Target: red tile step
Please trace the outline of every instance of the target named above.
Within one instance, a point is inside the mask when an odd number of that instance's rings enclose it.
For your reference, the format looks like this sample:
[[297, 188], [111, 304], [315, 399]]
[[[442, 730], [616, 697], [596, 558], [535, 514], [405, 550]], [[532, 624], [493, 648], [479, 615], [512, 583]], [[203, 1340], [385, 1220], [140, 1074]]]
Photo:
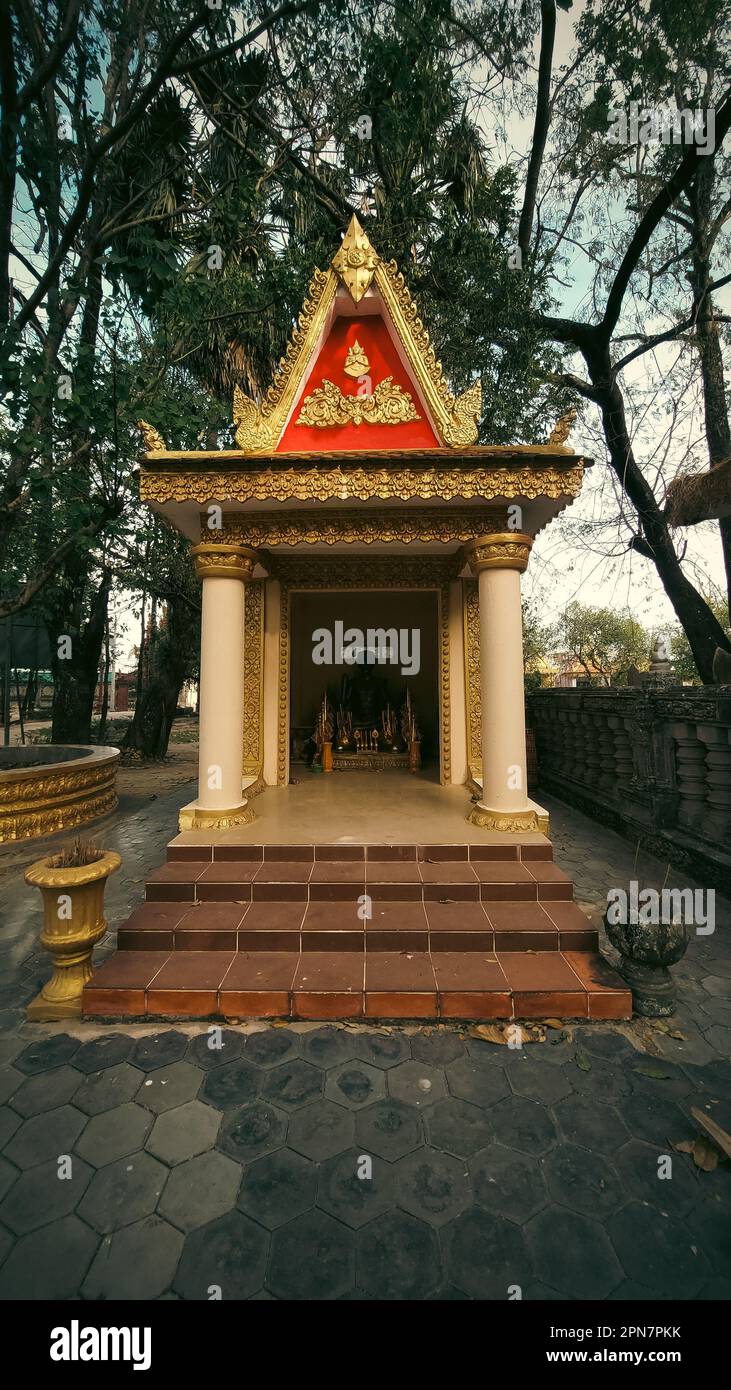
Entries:
[[369, 919], [357, 899], [346, 902], [321, 901], [145, 902], [118, 931], [119, 950], [213, 951], [398, 952], [405, 950], [447, 952], [598, 950], [597, 931], [575, 902], [553, 900], [456, 902], [373, 899]]
[[630, 1018], [631, 994], [598, 954], [583, 951], [561, 950], [533, 954], [525, 951], [386, 951], [192, 950], [188, 951], [120, 950], [98, 968], [83, 994], [84, 1017], [258, 1018], [283, 1017], [298, 1019], [530, 1019], [556, 1016], [589, 1020]]

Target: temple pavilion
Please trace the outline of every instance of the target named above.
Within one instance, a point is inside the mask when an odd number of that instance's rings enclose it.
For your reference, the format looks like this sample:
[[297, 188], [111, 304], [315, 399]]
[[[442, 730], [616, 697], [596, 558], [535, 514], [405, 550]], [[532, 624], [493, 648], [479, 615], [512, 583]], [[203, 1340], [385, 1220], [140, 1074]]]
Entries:
[[202, 587], [198, 786], [168, 847], [167, 861], [147, 882], [146, 901], [119, 930], [117, 954], [99, 968], [85, 992], [86, 1015], [335, 1018], [627, 1017], [630, 996], [597, 955], [596, 929], [573, 902], [573, 884], [553, 862], [547, 813], [528, 795], [520, 586], [535, 537], [579, 494], [587, 461], [569, 447], [570, 417], [560, 420], [545, 444], [480, 446], [481, 384], [454, 396], [401, 272], [382, 260], [354, 216], [327, 271], [317, 270], [276, 378], [260, 402], [234, 391], [235, 450], [174, 450], [145, 422], [140, 498], [187, 537]]

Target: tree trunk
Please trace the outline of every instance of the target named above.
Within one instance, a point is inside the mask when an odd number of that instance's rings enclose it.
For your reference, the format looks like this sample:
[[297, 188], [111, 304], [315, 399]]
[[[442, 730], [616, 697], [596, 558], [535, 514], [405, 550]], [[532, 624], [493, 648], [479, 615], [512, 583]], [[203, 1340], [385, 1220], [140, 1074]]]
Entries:
[[706, 684], [713, 683], [713, 660], [716, 648], [731, 649], [728, 638], [703, 597], [686, 577], [674, 548], [667, 525], [652, 491], [635, 458], [628, 432], [621, 390], [612, 376], [608, 350], [597, 353], [585, 350], [586, 361], [602, 415], [605, 436], [612, 466], [623, 489], [635, 508], [644, 534], [636, 549], [654, 563], [666, 593], [686, 634], [702, 681]]
[[149, 679], [145, 691], [138, 694], [133, 718], [124, 740], [124, 748], [138, 751], [143, 757], [162, 758], [166, 754], [181, 688], [191, 672], [197, 646], [196, 624], [191, 623], [190, 605], [171, 598], [167, 608], [167, 620], [158, 630], [155, 642], [151, 644], [149, 655]]
[[[111, 577], [106, 569], [93, 599], [87, 622], [83, 622], [79, 616], [80, 601], [76, 590], [75, 612], [70, 622], [67, 586], [60, 588], [58, 608], [47, 621], [51, 650], [51, 666], [53, 677], [52, 743], [90, 743], [91, 722], [102, 647]], [[81, 577], [67, 572], [65, 576], [71, 589]], [[70, 638], [70, 655], [63, 654], [66, 649], [63, 639]]]
[[[709, 241], [712, 213], [712, 195], [715, 172], [714, 160], [703, 161], [688, 192], [693, 228], [692, 262], [690, 276], [696, 320], [696, 340], [700, 361], [704, 405], [705, 429], [710, 467], [714, 468], [731, 457], [731, 436], [720, 337], [709, 287], [711, 283]], [[726, 575], [729, 615], [731, 619], [731, 517], [719, 519]]]

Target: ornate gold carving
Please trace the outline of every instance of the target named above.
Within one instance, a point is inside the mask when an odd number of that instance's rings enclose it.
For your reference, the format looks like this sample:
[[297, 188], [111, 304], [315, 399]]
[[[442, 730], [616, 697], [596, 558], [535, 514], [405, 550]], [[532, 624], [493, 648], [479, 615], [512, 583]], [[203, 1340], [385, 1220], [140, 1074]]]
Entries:
[[482, 774], [482, 724], [481, 701], [480, 645], [479, 605], [478, 584], [475, 579], [464, 580], [464, 615], [465, 671], [467, 730], [467, 754], [469, 771], [473, 778]]
[[166, 452], [167, 447], [164, 440], [159, 432], [146, 421], [139, 419], [137, 424], [143, 436], [145, 448], [148, 452]]
[[375, 282], [393, 322], [397, 333], [406, 350], [409, 361], [431, 413], [439, 435], [446, 446], [456, 448], [474, 443], [478, 436], [478, 421], [481, 410], [481, 383], [477, 381], [457, 398], [453, 396], [430, 342], [429, 334], [419, 316], [417, 307], [394, 261], [387, 264], [380, 262], [376, 270]]
[[240, 807], [228, 809], [214, 810], [203, 809], [195, 806], [182, 808], [179, 814], [179, 830], [198, 830], [227, 829], [237, 825], [248, 824], [257, 818], [253, 809], [244, 802]]
[[410, 394], [393, 382], [393, 377], [389, 376], [380, 381], [371, 394], [343, 394], [338, 386], [327, 379], [303, 400], [296, 425], [324, 428], [345, 426], [350, 423], [358, 427], [361, 423], [389, 425], [421, 419], [416, 411]]
[[453, 557], [425, 556], [391, 556], [300, 558], [278, 557], [276, 573], [281, 585], [278, 674], [278, 716], [277, 779], [279, 784], [286, 784], [289, 744], [290, 625], [290, 597], [293, 590], [364, 589], [429, 589], [439, 591], [440, 700], [440, 781], [448, 783], [451, 775], [449, 600], [449, 582], [453, 575]]
[[340, 248], [332, 259], [333, 268], [348, 290], [356, 306], [370, 285], [379, 262], [379, 258], [357, 218], [354, 214], [344, 235]]
[[226, 541], [253, 547], [269, 547], [277, 545], [360, 543], [464, 542], [484, 534], [493, 525], [496, 532], [502, 532], [507, 520], [506, 508], [496, 508], [492, 514], [485, 509], [433, 508], [419, 510], [396, 508], [385, 510], [319, 510], [315, 512], [290, 512], [286, 515], [250, 513], [240, 519], [225, 517], [223, 534]]
[[[243, 771], [245, 776], [260, 776], [263, 763], [263, 696], [264, 586], [262, 581], [254, 581], [247, 584], [245, 590], [244, 655]], [[253, 792], [248, 787], [245, 795], [250, 798]]]
[[555, 499], [565, 495], [578, 496], [583, 476], [583, 463], [569, 469], [484, 467], [473, 469], [364, 468], [360, 467], [324, 469], [306, 467], [223, 472], [142, 471], [140, 481], [141, 500], [160, 504], [192, 500], [199, 503], [258, 500], [367, 500], [376, 498], [386, 500], [477, 498], [487, 501], [500, 497], [533, 499], [540, 496]]
[[241, 545], [216, 542], [204, 542], [192, 547], [197, 577], [201, 579], [214, 578], [235, 578], [245, 581], [251, 579], [258, 557], [255, 551]]
[[550, 446], [555, 447], [565, 446], [577, 416], [575, 408], [571, 408], [558, 419], [547, 441]]
[[236, 440], [239, 448], [249, 453], [265, 453], [276, 445], [295, 399], [308, 363], [325, 323], [337, 289], [337, 277], [334, 271], [324, 272], [315, 270], [298, 322], [284, 356], [280, 361], [277, 375], [260, 408], [237, 387], [234, 391], [234, 420], [237, 425]]
[[477, 803], [472, 809], [467, 818], [468, 822], [481, 828], [506, 833], [537, 832], [548, 833], [547, 826], [547, 816], [540, 816], [536, 810], [530, 810], [523, 812], [503, 812], [490, 810]]
[[356, 339], [347, 352], [344, 367], [344, 373], [352, 377], [356, 378], [364, 374], [368, 373], [370, 364], [367, 355]]
[[523, 533], [515, 532], [503, 532], [480, 538], [467, 548], [466, 557], [474, 574], [491, 568], [514, 569], [524, 572], [527, 567], [533, 538]]
[[106, 750], [106, 757], [100, 748], [89, 759], [86, 767], [79, 758], [67, 763], [51, 764], [32, 770], [18, 769], [0, 774], [0, 843], [52, 834], [78, 826], [112, 811], [117, 806], [116, 775], [119, 750]]

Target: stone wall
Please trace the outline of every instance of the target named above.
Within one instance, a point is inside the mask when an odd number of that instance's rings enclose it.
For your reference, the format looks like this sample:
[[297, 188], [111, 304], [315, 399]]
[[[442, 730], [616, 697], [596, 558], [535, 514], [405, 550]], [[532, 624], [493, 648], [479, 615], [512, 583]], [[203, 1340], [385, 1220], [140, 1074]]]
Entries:
[[609, 825], [627, 837], [727, 894], [731, 893], [731, 687], [674, 687], [663, 685], [650, 688], [550, 689], [533, 692], [527, 696], [527, 717], [535, 737], [539, 787]]

